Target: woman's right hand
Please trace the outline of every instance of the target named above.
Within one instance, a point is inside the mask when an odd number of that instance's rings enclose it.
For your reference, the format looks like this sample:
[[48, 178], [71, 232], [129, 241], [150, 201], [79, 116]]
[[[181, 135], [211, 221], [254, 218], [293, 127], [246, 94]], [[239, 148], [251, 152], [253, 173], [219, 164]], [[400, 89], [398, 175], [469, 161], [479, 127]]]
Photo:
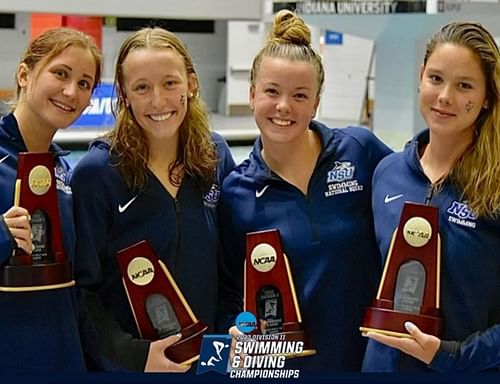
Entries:
[[150, 344], [148, 355], [145, 367], [144, 372], [167, 372], [184, 373], [190, 369], [191, 365], [183, 365], [175, 363], [167, 358], [164, 353], [165, 349], [176, 342], [181, 338], [180, 334], [176, 335], [170, 336], [169, 337], [152, 342]]
[[31, 255], [32, 251], [32, 232], [31, 228], [29, 212], [25, 208], [13, 206], [7, 211], [3, 214], [3, 218], [11, 234], [15, 240], [17, 244], [17, 246], [29, 255]]

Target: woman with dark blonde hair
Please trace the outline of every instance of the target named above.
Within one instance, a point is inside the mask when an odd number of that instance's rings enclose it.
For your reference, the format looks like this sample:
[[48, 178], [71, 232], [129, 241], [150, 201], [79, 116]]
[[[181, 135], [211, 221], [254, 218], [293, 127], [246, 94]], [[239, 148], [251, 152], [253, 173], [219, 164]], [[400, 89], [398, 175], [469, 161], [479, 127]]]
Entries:
[[[374, 213], [377, 238], [381, 252], [386, 255], [391, 235], [397, 225], [404, 201], [426, 203], [439, 208], [439, 224], [441, 239], [441, 311], [443, 319], [443, 340], [459, 340], [463, 341], [441, 341], [437, 337], [424, 334], [412, 323], [405, 324], [412, 338], [400, 339], [371, 333], [367, 335], [379, 342], [369, 341], [364, 363], [364, 371], [480, 371], [499, 367], [500, 360], [500, 239], [500, 52], [494, 38], [481, 24], [473, 22], [451, 22], [440, 29], [427, 44], [424, 61], [420, 69], [419, 105], [428, 129], [418, 134], [405, 148], [403, 152], [389, 156], [380, 163], [374, 174]], [[384, 196], [400, 196], [389, 203], [384, 202]], [[399, 349], [389, 348], [380, 342]]]
[[[74, 254], [74, 231], [71, 190], [69, 186], [70, 166], [63, 157], [68, 154], [52, 141], [57, 130], [66, 128], [75, 121], [89, 104], [93, 90], [100, 80], [102, 59], [98, 49], [90, 37], [79, 31], [67, 28], [57, 28], [46, 31], [32, 40], [20, 59], [15, 78], [17, 87], [16, 100], [12, 102], [12, 111], [0, 119], [0, 214], [0, 265], [8, 266], [10, 257], [18, 248], [31, 256], [34, 247], [32, 225], [28, 212], [24, 207], [14, 206], [14, 193], [19, 152], [51, 152], [54, 156], [56, 185], [64, 248], [72, 261]], [[85, 367], [75, 313], [73, 288], [54, 289], [24, 292], [15, 292], [4, 290], [0, 293], [1, 332], [0, 353], [3, 357], [0, 361], [0, 371], [4, 373], [10, 371], [38, 373], [64, 371], [84, 371]]]
[[118, 94], [115, 126], [106, 138], [93, 143], [88, 154], [77, 165], [72, 178], [75, 200], [75, 218], [77, 234], [77, 260], [75, 268], [78, 280], [85, 348], [95, 363], [103, 370], [185, 372], [189, 366], [174, 363], [165, 357], [164, 349], [179, 339], [179, 334], [156, 341], [145, 340], [139, 336], [121, 279], [121, 274], [117, 262], [117, 252], [142, 240], [147, 240], [157, 255], [166, 265], [196, 316], [209, 327], [208, 332], [215, 332], [217, 303], [224, 291], [218, 288], [218, 223], [216, 210], [222, 179], [234, 165], [228, 146], [220, 135], [210, 132], [208, 111], [201, 98], [198, 79], [193, 62], [186, 48], [177, 36], [161, 28], [145, 28], [129, 35], [120, 47], [115, 70], [115, 84]]
[[[284, 251], [288, 258], [302, 315], [303, 326], [317, 355], [288, 360], [287, 368], [300, 368], [302, 373], [319, 372], [359, 371], [366, 343], [358, 331], [364, 310], [373, 297], [381, 269], [380, 258], [374, 236], [371, 208], [371, 177], [378, 162], [391, 151], [368, 129], [361, 127], [331, 128], [313, 119], [318, 107], [325, 77], [321, 56], [312, 48], [310, 29], [300, 17], [290, 11], [284, 10], [276, 14], [273, 28], [264, 45], [254, 59], [250, 75], [250, 105], [260, 132], [249, 158], [231, 172], [223, 183], [221, 202], [223, 240], [227, 249], [225, 253], [237, 284], [243, 289], [243, 262], [245, 258], [246, 233], [277, 228], [280, 232]], [[268, 319], [260, 317], [258, 323], [266, 324]]]

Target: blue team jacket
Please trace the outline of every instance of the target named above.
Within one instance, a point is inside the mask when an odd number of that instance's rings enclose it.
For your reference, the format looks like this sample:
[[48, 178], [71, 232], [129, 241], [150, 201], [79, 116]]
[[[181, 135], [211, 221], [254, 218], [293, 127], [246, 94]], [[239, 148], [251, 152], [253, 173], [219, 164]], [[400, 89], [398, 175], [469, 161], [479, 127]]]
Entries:
[[[442, 340], [464, 340], [474, 332], [482, 331], [500, 322], [500, 219], [495, 220], [476, 217], [469, 209], [465, 201], [460, 200], [460, 193], [452, 186], [447, 184], [440, 192], [433, 192], [430, 182], [421, 168], [419, 157], [419, 148], [429, 142], [429, 131], [425, 130], [406, 145], [404, 151], [387, 157], [378, 166], [375, 172], [373, 182], [373, 204], [377, 241], [381, 252], [385, 258], [393, 231], [398, 225], [402, 208], [405, 201], [425, 203], [426, 197], [430, 197], [430, 204], [439, 208], [439, 224], [442, 243], [441, 256], [441, 310], [444, 321]], [[462, 356], [456, 343], [444, 343], [442, 349], [430, 367], [400, 352], [370, 340], [363, 365], [364, 371], [398, 371], [403, 372], [426, 371], [432, 368], [443, 371], [450, 370], [463, 370], [476, 371], [488, 368], [494, 365], [495, 355], [498, 366], [499, 334], [498, 327], [483, 335], [469, 340], [462, 345]], [[401, 196], [394, 200], [393, 196]]]
[[[0, 341], [0, 372], [34, 372], [38, 373], [47, 372], [83, 371], [85, 368], [76, 319], [76, 313], [74, 305], [74, 287], [55, 290], [17, 293], [0, 292]], [[13, 206], [14, 188], [17, 171], [18, 153], [27, 151], [16, 120], [13, 114], [7, 114], [0, 119], [0, 215]], [[72, 208], [72, 194], [67, 182], [69, 177], [69, 166], [62, 157], [68, 153], [53, 143], [49, 150], [54, 154], [56, 182], [64, 245], [69, 257], [73, 258], [74, 248], [74, 232]], [[5, 264], [12, 253], [15, 244], [4, 222], [0, 219], [0, 263]]]
[[271, 171], [261, 157], [261, 140], [257, 139], [250, 157], [228, 175], [223, 184], [221, 199], [222, 223], [227, 262], [233, 272], [235, 283], [242, 291], [246, 233], [256, 231], [277, 228], [281, 234], [284, 251], [289, 259], [304, 323], [312, 345], [317, 351], [316, 356], [287, 360], [287, 367], [298, 367], [307, 372], [360, 371], [365, 342], [358, 331], [365, 308], [374, 296], [381, 269], [380, 256], [375, 242], [371, 204], [371, 180], [376, 164], [391, 151], [367, 129], [358, 127], [331, 129], [314, 120], [309, 127], [321, 138], [322, 148], [306, 195]]
[[75, 273], [77, 280], [85, 349], [94, 360], [103, 370], [144, 370], [149, 345], [149, 341], [140, 339], [121, 279], [116, 252], [141, 240], [148, 240], [158, 257], [166, 264], [196, 316], [209, 326], [208, 332], [214, 332], [217, 310], [218, 298], [223, 295], [223, 289], [218, 285], [219, 235], [216, 209], [223, 177], [235, 166], [227, 145], [220, 135], [213, 133], [213, 139], [218, 151], [219, 162], [212, 186], [209, 190], [203, 190], [197, 180], [188, 175], [184, 177], [175, 200], [152, 173], [148, 173], [147, 186], [140, 192], [131, 191], [126, 185], [117, 168], [111, 164], [113, 160], [109, 152], [109, 144], [103, 140], [92, 143], [89, 153], [75, 167], [71, 182], [74, 193], [77, 242]]

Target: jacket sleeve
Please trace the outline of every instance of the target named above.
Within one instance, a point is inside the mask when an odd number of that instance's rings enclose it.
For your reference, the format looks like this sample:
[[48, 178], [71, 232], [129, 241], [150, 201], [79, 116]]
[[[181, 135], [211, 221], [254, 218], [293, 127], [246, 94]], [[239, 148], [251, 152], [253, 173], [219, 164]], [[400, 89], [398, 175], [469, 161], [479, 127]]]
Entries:
[[83, 158], [74, 170], [71, 180], [74, 198], [74, 210], [76, 235], [75, 276], [77, 282], [77, 293], [82, 341], [87, 354], [98, 366], [107, 371], [143, 371], [149, 348], [149, 341], [138, 339], [123, 331], [111, 312], [107, 310], [101, 295], [102, 288], [106, 282], [107, 274], [104, 270], [102, 260], [107, 257], [106, 250], [108, 229], [111, 227], [110, 190], [112, 182], [104, 167], [95, 167], [89, 159]]
[[16, 247], [16, 243], [9, 230], [4, 220], [3, 215], [0, 215], [0, 265], [6, 262], [12, 254], [12, 252]]
[[488, 369], [500, 367], [500, 323], [482, 332], [478, 332], [471, 335], [464, 342], [452, 341], [442, 341], [440, 348], [432, 361], [429, 365], [431, 369], [442, 372], [464, 371], [469, 372], [477, 372]]

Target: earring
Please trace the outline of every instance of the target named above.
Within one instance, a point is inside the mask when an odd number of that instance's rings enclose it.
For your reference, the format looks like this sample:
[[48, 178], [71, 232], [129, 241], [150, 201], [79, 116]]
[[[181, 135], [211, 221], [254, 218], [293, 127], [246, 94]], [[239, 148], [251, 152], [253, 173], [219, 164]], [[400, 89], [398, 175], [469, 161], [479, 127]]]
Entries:
[[194, 95], [193, 92], [189, 92], [188, 94], [188, 98], [190, 99], [193, 98]]

